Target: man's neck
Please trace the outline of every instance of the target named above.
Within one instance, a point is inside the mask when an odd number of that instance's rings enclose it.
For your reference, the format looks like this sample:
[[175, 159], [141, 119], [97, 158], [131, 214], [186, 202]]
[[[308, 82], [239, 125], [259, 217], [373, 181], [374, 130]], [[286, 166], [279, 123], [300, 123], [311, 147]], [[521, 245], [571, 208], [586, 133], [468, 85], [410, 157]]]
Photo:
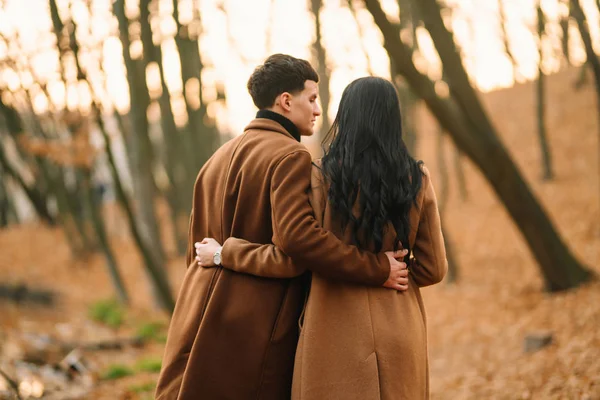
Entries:
[[280, 124], [299, 142], [300, 142], [301, 135], [300, 132], [293, 122], [286, 117], [279, 113], [270, 109], [262, 109], [257, 112], [256, 118], [263, 118], [272, 120]]

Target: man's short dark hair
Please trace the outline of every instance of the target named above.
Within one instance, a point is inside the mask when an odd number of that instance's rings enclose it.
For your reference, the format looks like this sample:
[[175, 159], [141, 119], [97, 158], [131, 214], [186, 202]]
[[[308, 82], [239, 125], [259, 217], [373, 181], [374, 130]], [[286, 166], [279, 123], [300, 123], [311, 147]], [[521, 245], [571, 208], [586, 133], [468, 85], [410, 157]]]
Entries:
[[314, 69], [307, 61], [283, 54], [275, 54], [270, 56], [265, 60], [264, 64], [257, 67], [248, 80], [247, 87], [255, 105], [260, 109], [272, 107], [276, 97], [285, 92], [294, 94], [303, 90], [306, 79], [317, 82], [319, 78], [317, 73]]

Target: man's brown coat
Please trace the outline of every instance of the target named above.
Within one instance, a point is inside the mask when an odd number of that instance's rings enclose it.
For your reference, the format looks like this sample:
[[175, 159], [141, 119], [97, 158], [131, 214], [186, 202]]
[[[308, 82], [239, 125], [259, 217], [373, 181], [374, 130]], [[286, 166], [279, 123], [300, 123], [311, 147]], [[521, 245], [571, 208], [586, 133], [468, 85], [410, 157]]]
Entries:
[[[250, 399], [281, 400], [290, 398], [293, 365], [298, 337], [298, 320], [305, 298], [305, 280], [302, 276], [288, 279], [261, 278], [220, 268], [205, 269], [194, 265], [194, 243], [206, 237], [213, 237], [222, 243], [230, 237], [241, 238], [256, 244], [274, 244], [287, 255], [332, 279], [380, 287], [387, 279], [391, 267], [384, 253], [376, 255], [343, 244], [334, 234], [322, 229], [315, 220], [308, 198], [311, 172], [311, 158], [305, 147], [298, 142], [278, 123], [268, 119], [259, 118], [251, 122], [243, 134], [221, 147], [200, 171], [195, 186], [190, 228], [186, 275], [182, 284], [170, 325], [163, 363], [157, 386], [156, 398], [160, 400], [191, 399], [220, 399], [241, 400]], [[223, 263], [240, 264], [254, 262], [254, 268], [279, 268], [277, 257], [254, 258], [251, 245], [239, 251], [227, 251], [226, 245], [223, 251]], [[266, 265], [267, 259], [276, 265]]]

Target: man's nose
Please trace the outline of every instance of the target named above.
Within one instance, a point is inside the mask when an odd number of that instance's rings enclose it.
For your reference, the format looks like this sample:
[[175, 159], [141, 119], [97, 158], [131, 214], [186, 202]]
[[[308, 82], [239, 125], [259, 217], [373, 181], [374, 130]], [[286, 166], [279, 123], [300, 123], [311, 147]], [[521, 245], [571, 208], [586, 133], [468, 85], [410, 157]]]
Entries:
[[316, 116], [320, 116], [321, 114], [321, 109], [318, 103], [316, 102], [315, 101], [315, 106], [313, 112], [314, 115]]

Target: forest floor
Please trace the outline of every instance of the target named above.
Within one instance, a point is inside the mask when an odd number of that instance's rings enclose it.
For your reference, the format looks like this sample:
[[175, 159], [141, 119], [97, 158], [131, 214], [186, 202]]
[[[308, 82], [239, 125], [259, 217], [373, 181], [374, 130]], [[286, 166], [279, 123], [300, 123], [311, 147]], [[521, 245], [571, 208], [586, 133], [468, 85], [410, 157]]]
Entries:
[[[468, 198], [460, 199], [453, 159], [455, 151], [447, 137], [444, 143], [447, 167], [440, 166], [437, 149], [438, 129], [426, 112], [421, 112], [418, 155], [429, 165], [439, 197], [442, 185], [439, 172], [441, 167], [449, 171], [448, 192], [443, 219], [446, 238], [456, 253], [459, 277], [456, 283], [443, 283], [423, 290], [428, 316], [431, 398], [439, 399], [600, 399], [600, 281], [596, 280], [568, 292], [550, 294], [545, 292], [539, 268], [514, 224], [486, 181], [471, 163], [463, 158]], [[110, 298], [113, 294], [103, 258], [96, 254], [85, 260], [74, 261], [61, 231], [36, 224], [13, 226], [0, 232], [0, 283], [25, 284], [31, 289], [45, 289], [57, 292], [57, 302], [51, 307], [16, 304], [0, 299], [0, 369], [34, 391], [43, 383], [47, 399], [151, 399], [163, 348], [168, 317], [154, 308], [139, 257], [122, 224], [115, 220], [111, 228], [113, 243], [132, 301], [131, 307], [123, 311], [123, 322], [116, 329], [92, 319], [93, 310], [99, 313], [99, 302]], [[579, 71], [568, 70], [548, 78], [547, 125], [555, 178], [547, 183], [541, 180], [540, 153], [536, 128], [534, 87], [530, 83], [486, 94], [482, 96], [506, 146], [576, 258], [600, 276], [600, 199], [598, 153], [598, 132], [593, 82], [576, 92], [572, 87]], [[86, 368], [69, 385], [47, 369], [28, 369], [16, 360], [35, 357], [59, 362], [66, 356], [59, 343], [70, 345], [129, 338], [141, 333], [150, 340], [140, 347], [128, 346], [118, 350], [84, 350], [77, 355]], [[179, 288], [185, 267], [183, 257], [173, 257], [168, 266], [172, 288]], [[523, 344], [528, 335], [551, 335], [552, 343], [536, 351], [526, 352]], [[9, 392], [7, 383], [0, 378], [0, 394]], [[126, 375], [118, 379], [105, 379], [111, 376]], [[53, 386], [67, 386], [58, 392]]]

